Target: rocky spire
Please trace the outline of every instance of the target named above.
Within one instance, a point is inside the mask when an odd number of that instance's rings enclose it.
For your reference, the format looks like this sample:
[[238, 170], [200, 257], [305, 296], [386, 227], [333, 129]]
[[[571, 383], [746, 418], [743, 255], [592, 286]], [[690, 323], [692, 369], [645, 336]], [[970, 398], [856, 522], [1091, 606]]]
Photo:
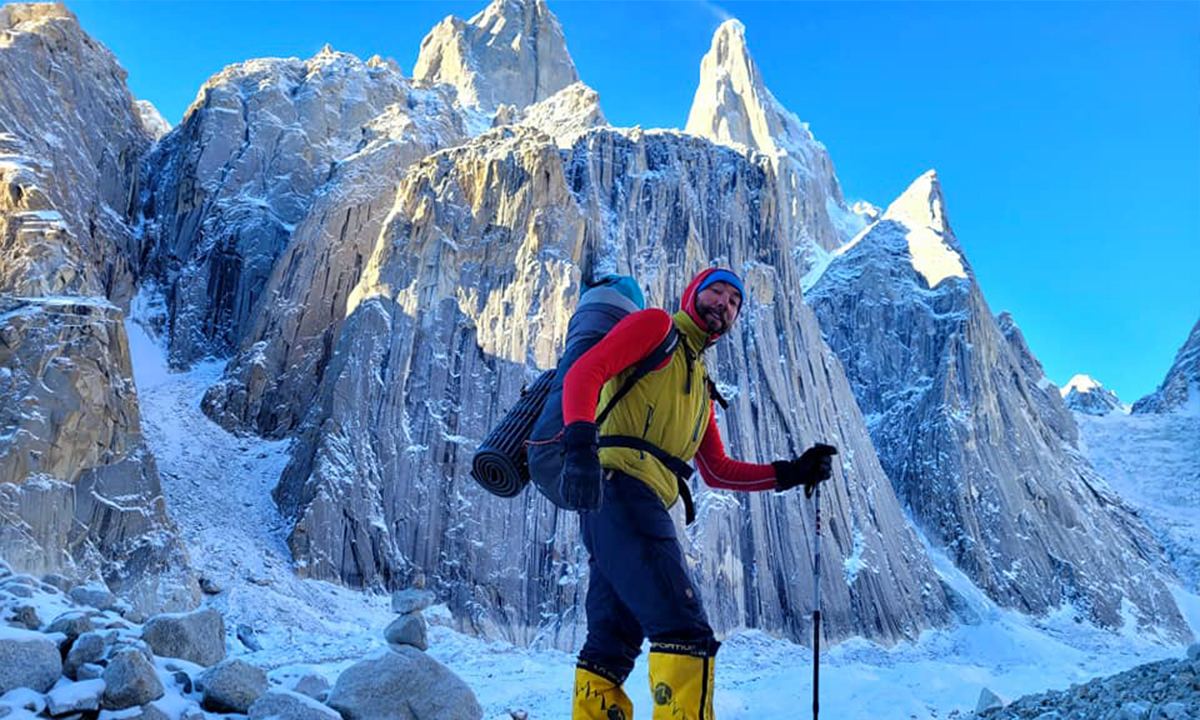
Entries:
[[1122, 407], [1117, 395], [1086, 374], [1076, 374], [1060, 392], [1064, 400], [1065, 405], [1070, 409], [1090, 415], [1102, 416]]
[[1175, 361], [1162, 384], [1155, 392], [1137, 401], [1132, 408], [1133, 414], [1156, 413], [1166, 413], [1189, 407], [1195, 412], [1194, 396], [1200, 396], [1200, 320], [1193, 327], [1187, 340], [1177, 353]]
[[568, 51], [560, 24], [543, 0], [494, 0], [485, 9], [466, 22], [450, 15], [431, 30], [422, 42], [419, 56], [413, 72], [416, 80], [431, 83], [446, 83], [456, 87], [462, 104], [490, 114], [502, 103], [522, 108], [547, 98], [580, 79]]
[[1164, 637], [1185, 638], [1190, 634], [1158, 571], [1164, 559], [1146, 525], [1116, 498], [1077, 448], [1077, 430], [1056, 389], [1048, 381], [1010, 316], [993, 317], [949, 225], [937, 175], [931, 171], [917, 179], [864, 234], [840, 252], [806, 297], [820, 319], [822, 334], [844, 364], [883, 467], [917, 523], [979, 587], [1000, 604], [1037, 614], [1070, 602], [1100, 625], [1116, 628], [1130, 622], [1157, 629]]
[[689, 115], [685, 132], [740, 149], [760, 152], [771, 158], [781, 179], [779, 187], [790, 189], [778, 198], [783, 210], [781, 219], [801, 261], [802, 274], [815, 265], [821, 264], [828, 253], [853, 237], [866, 225], [863, 217], [851, 211], [845, 204], [833, 166], [825, 147], [815, 140], [807, 125], [782, 106], [767, 88], [747, 48], [743, 25], [734, 18], [721, 24], [714, 35], [710, 49], [701, 62], [700, 79]]
[[701, 62], [700, 82], [695, 94], [685, 131], [725, 144], [740, 144], [767, 154], [789, 149], [799, 143], [812, 143], [813, 138], [806, 125], [781, 105], [767, 88], [747, 48], [742, 22], [731, 18], [720, 25], [714, 35], [710, 49]]

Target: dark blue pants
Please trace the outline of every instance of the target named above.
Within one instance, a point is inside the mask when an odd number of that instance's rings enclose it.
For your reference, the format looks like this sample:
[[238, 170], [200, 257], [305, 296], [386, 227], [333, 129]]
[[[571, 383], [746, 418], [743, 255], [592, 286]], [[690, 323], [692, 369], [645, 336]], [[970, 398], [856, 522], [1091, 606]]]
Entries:
[[691, 581], [673, 523], [662, 501], [645, 482], [619, 472], [607, 471], [602, 506], [598, 511], [581, 513], [581, 535], [589, 556], [589, 588], [586, 600], [588, 635], [579, 657], [581, 664], [622, 683], [633, 667], [645, 636], [653, 642], [675, 642], [715, 648], [715, 641], [695, 585]]

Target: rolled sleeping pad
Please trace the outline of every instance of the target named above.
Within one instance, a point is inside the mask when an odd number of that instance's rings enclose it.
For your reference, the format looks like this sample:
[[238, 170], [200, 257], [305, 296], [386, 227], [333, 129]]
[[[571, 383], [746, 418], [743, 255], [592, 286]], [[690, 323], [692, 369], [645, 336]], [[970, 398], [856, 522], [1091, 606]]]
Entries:
[[556, 371], [552, 369], [542, 373], [531, 386], [523, 390], [519, 399], [478, 448], [473, 458], [470, 474], [483, 488], [500, 497], [508, 498], [517, 495], [531, 481], [525, 443], [530, 437], [533, 426], [541, 414], [546, 399], [550, 392]]

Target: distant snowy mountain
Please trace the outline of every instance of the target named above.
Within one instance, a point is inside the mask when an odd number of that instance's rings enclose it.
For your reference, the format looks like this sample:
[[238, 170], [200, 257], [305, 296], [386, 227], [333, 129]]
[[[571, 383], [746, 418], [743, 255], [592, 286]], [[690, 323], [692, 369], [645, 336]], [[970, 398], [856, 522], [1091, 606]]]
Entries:
[[1123, 407], [1117, 395], [1087, 375], [1076, 374], [1060, 391], [1065, 404], [1069, 409], [1091, 415], [1102, 416]]

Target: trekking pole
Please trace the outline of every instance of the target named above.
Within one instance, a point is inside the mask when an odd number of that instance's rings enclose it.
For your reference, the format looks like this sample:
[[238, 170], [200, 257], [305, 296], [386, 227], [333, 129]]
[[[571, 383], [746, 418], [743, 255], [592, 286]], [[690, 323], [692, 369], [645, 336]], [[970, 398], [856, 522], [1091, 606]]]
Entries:
[[819, 709], [819, 644], [820, 606], [820, 548], [821, 532], [820, 509], [820, 481], [815, 486], [814, 500], [815, 516], [814, 562], [813, 567], [814, 589], [813, 632], [813, 700], [812, 704], [813, 720], [817, 720]]

